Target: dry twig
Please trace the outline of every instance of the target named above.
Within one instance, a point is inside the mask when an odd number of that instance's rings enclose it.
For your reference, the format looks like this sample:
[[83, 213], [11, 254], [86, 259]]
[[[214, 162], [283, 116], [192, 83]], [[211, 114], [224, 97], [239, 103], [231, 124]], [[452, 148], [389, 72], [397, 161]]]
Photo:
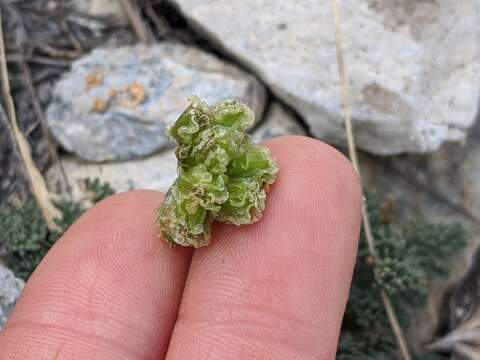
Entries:
[[144, 10], [146, 15], [152, 22], [156, 31], [158, 37], [162, 38], [165, 37], [169, 34], [169, 30], [165, 19], [158, 14], [153, 7], [153, 4], [149, 3], [145, 5]]
[[70, 28], [68, 23], [66, 19], [65, 19], [60, 23], [63, 30], [67, 35], [69, 39], [76, 51], [80, 52], [78, 53], [83, 53], [83, 48], [81, 43], [77, 38], [74, 33], [70, 31]]
[[[352, 109], [348, 84], [347, 78], [347, 74], [342, 51], [342, 38], [340, 26], [340, 15], [337, 0], [331, 0], [334, 15], [335, 35], [338, 68], [340, 83], [342, 106], [344, 114], [344, 118], [347, 138], [349, 156], [353, 166], [357, 172], [361, 182], [361, 176], [353, 133], [352, 120]], [[401, 351], [402, 355], [405, 360], [411, 360], [411, 356], [404, 335], [400, 326], [390, 299], [385, 291], [381, 289], [381, 297], [391, 325]], [[363, 227], [367, 241], [368, 247], [371, 255], [376, 259], [375, 242], [371, 228], [365, 202], [362, 203], [362, 217]]]
[[62, 217], [60, 213], [50, 200], [48, 191], [44, 179], [36, 167], [31, 155], [28, 143], [24, 136], [19, 129], [17, 122], [14, 104], [10, 89], [6, 60], [2, 25], [2, 14], [0, 9], [0, 66], [2, 91], [6, 106], [10, 129], [16, 142], [21, 159], [24, 165], [25, 171], [29, 179], [32, 193], [35, 198], [49, 229], [57, 231], [58, 227], [53, 219]]
[[67, 60], [60, 59], [56, 59], [39, 55], [33, 55], [26, 57], [22, 55], [18, 54], [12, 55], [7, 55], [7, 62], [21, 63], [23, 61], [30, 63], [45, 65], [58, 67], [63, 68], [69, 67], [71, 65], [71, 61]]
[[83, 54], [79, 51], [77, 50], [61, 49], [63, 48], [54, 47], [49, 44], [38, 42], [33, 42], [31, 45], [38, 50], [54, 58], [71, 59], [75, 59], [81, 56]]
[[33, 106], [35, 112], [42, 130], [47, 140], [47, 146], [51, 157], [54, 163], [57, 167], [64, 182], [66, 190], [70, 190], [68, 179], [57, 152], [54, 146], [51, 138], [50, 133], [46, 125], [47, 121], [44, 113], [39, 102], [33, 82], [31, 73], [30, 68], [25, 62], [22, 62], [21, 66], [23, 74], [25, 79], [27, 90], [30, 96]]
[[122, 3], [126, 13], [127, 13], [129, 20], [134, 31], [140, 41], [145, 44], [149, 44], [153, 43], [155, 38], [151, 30], [145, 23], [142, 19], [138, 5], [136, 1], [128, 0], [122, 0]]

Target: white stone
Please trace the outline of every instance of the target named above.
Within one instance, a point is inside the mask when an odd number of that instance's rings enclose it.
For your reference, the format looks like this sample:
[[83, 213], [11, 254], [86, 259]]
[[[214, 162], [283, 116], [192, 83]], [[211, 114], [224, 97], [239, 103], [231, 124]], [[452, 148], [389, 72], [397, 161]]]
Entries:
[[47, 112], [47, 121], [51, 132], [64, 148], [84, 159], [94, 161], [125, 160], [149, 155], [160, 149], [172, 145], [164, 134], [166, 127], [175, 121], [188, 104], [187, 98], [193, 94], [212, 104], [222, 99], [231, 98], [241, 100], [250, 106], [258, 117], [263, 113], [265, 102], [265, 90], [255, 77], [200, 50], [174, 43], [161, 43], [149, 47], [142, 45], [131, 47], [97, 49], [73, 63], [72, 68], [56, 85]]
[[121, 0], [83, 0], [81, 1], [72, 1], [73, 6], [80, 11], [92, 16], [98, 16], [114, 18], [114, 19], [123, 23], [128, 23], [127, 15], [123, 6]]
[[15, 277], [14, 273], [9, 269], [0, 263], [0, 330], [1, 330], [14, 306], [22, 290], [24, 285], [24, 281], [20, 279]]
[[[344, 54], [350, 81], [355, 133], [359, 147], [378, 154], [391, 154], [403, 152], [424, 152], [436, 149], [444, 142], [464, 140], [466, 129], [473, 123], [480, 95], [480, 2], [476, 0], [342, 0], [340, 4]], [[336, 55], [332, 7], [330, 1], [306, 0], [244, 0], [240, 1], [220, 0], [171, 0], [192, 24], [206, 35], [224, 51], [236, 57], [268, 84], [274, 93], [297, 110], [310, 125], [313, 133], [320, 138], [336, 143], [344, 142], [344, 138]]]
[[[107, 182], [113, 187], [116, 192], [122, 192], [137, 189], [145, 189], [166, 192], [176, 177], [176, 171], [177, 160], [173, 150], [167, 150], [146, 158], [120, 162], [98, 163], [86, 162], [72, 156], [68, 156], [62, 157], [61, 161], [70, 184], [72, 187], [72, 195], [75, 200], [82, 201], [86, 200], [86, 195], [82, 186], [83, 182], [87, 178], [93, 179], [98, 178], [103, 182]], [[50, 188], [55, 192], [59, 192], [61, 182], [57, 171], [52, 167], [47, 173], [46, 177]]]
[[305, 131], [295, 118], [294, 115], [278, 102], [274, 102], [270, 106], [264, 120], [252, 134], [252, 140], [256, 143], [260, 143], [266, 140], [281, 136], [290, 135], [306, 135]]

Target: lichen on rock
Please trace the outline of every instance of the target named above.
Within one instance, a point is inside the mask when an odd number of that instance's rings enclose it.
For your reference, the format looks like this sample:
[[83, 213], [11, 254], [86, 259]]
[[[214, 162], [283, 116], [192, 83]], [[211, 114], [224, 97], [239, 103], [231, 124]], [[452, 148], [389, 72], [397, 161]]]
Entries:
[[264, 210], [268, 188], [275, 180], [279, 167], [265, 146], [252, 143], [250, 137], [245, 131], [254, 121], [254, 113], [245, 105], [235, 100], [224, 100], [211, 107], [193, 96], [190, 105], [167, 131], [168, 135], [177, 143], [176, 154], [178, 161], [178, 177], [167, 193], [163, 203], [158, 210], [157, 219], [163, 237], [171, 245], [202, 247], [209, 244], [211, 235], [211, 222], [215, 220], [236, 225], [250, 224], [260, 219]]

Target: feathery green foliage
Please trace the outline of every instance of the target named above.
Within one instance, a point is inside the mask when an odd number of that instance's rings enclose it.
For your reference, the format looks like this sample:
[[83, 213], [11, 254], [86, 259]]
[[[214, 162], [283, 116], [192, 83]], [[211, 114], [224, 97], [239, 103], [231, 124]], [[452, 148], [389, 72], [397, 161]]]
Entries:
[[46, 253], [48, 248], [48, 229], [44, 220], [36, 204], [33, 200], [29, 200], [21, 208], [8, 207], [0, 210], [0, 235], [4, 247], [7, 252], [8, 256], [6, 260], [7, 265], [14, 271], [17, 276], [26, 279], [40, 262]]
[[[35, 269], [51, 247], [61, 236], [86, 210], [82, 203], [64, 199], [55, 202], [55, 206], [62, 212], [62, 219], [54, 219], [60, 229], [59, 231], [49, 231], [40, 211], [34, 200], [30, 199], [21, 206], [17, 207], [10, 206], [0, 209], [0, 242], [3, 246], [7, 254], [5, 260], [7, 266], [19, 277], [27, 279]], [[93, 202], [95, 203], [112, 194], [113, 190], [109, 184], [101, 183], [98, 178], [93, 180], [85, 179], [85, 187], [92, 195]]]
[[260, 219], [265, 206], [267, 187], [275, 181], [278, 168], [267, 148], [262, 145], [252, 144], [250, 137], [246, 132], [247, 127], [253, 124], [254, 116], [251, 110], [244, 104], [231, 100], [222, 101], [211, 107], [196, 98], [192, 98], [190, 105], [166, 133], [177, 143], [176, 154], [178, 161], [178, 178], [169, 190], [162, 205], [159, 210], [157, 218], [164, 239], [171, 245], [176, 245], [200, 247], [208, 245], [210, 238], [210, 224], [214, 220], [237, 225], [252, 223]]
[[389, 220], [389, 216], [384, 216], [374, 195], [367, 193], [367, 207], [375, 239], [378, 258], [375, 264], [370, 256], [363, 233], [360, 242], [359, 251], [351, 290], [343, 323], [337, 358], [343, 360], [390, 359], [397, 348], [380, 295], [379, 290], [384, 289], [390, 296], [402, 326], [407, 328], [409, 318], [414, 308], [424, 302], [428, 294], [429, 284], [448, 275], [447, 266], [449, 260], [466, 246], [464, 228], [459, 224], [435, 224], [422, 219], [417, 219], [402, 225], [395, 225]]
[[84, 181], [84, 185], [87, 196], [91, 201], [95, 204], [99, 202], [109, 196], [113, 195], [115, 192], [111, 185], [107, 182], [103, 182], [98, 178], [91, 179], [87, 177]]

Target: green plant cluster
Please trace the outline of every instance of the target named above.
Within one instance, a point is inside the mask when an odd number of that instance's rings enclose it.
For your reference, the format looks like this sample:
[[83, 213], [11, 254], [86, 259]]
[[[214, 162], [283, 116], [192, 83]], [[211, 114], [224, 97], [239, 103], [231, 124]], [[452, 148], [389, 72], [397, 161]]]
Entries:
[[108, 182], [103, 182], [98, 178], [90, 179], [92, 178], [85, 178], [84, 181], [84, 186], [87, 197], [91, 200], [94, 205], [109, 196], [113, 195], [116, 192]]
[[[423, 304], [427, 297], [430, 283], [448, 276], [448, 262], [466, 246], [465, 229], [459, 224], [435, 224], [419, 218], [397, 226], [392, 223], [388, 214], [383, 213], [375, 196], [367, 193], [367, 207], [376, 244], [377, 257], [376, 261], [370, 256], [364, 234], [362, 234], [352, 285], [342, 328], [337, 359], [344, 360], [391, 359], [393, 353], [397, 351], [397, 346], [379, 293], [380, 289], [384, 289], [391, 299], [402, 326], [406, 329], [414, 309]], [[432, 358], [433, 355], [422, 354], [420, 359]]]
[[210, 238], [210, 227], [213, 220], [237, 225], [248, 224], [256, 221], [260, 218], [265, 207], [266, 195], [269, 185], [274, 182], [278, 171], [278, 166], [272, 158], [267, 148], [258, 144], [252, 144], [251, 139], [246, 130], [254, 121], [254, 115], [247, 106], [237, 101], [230, 100], [222, 101], [211, 107], [196, 98], [192, 98], [190, 105], [168, 131], [168, 135], [177, 143], [176, 154], [178, 161], [178, 178], [170, 188], [159, 210], [157, 218], [164, 239], [171, 245], [193, 246], [198, 247], [208, 245]]
[[34, 200], [29, 200], [19, 208], [11, 207], [7, 207], [0, 210], [0, 236], [2, 241], [2, 245], [7, 254], [6, 261], [6, 265], [12, 269], [17, 276], [26, 279], [40, 262], [50, 246], [48, 229]]
[[[0, 244], [3, 248], [6, 254], [4, 260], [7, 266], [20, 278], [27, 279], [38, 265], [51, 247], [61, 236], [68, 228], [76, 220], [85, 212], [86, 208], [82, 203], [65, 199], [57, 200], [54, 204], [62, 214], [62, 219], [54, 219], [60, 230], [56, 231], [49, 231], [40, 211], [34, 200], [30, 199], [20, 207], [6, 206], [0, 209]], [[99, 179], [85, 179], [85, 187], [92, 195], [93, 202], [95, 203], [114, 193], [114, 191], [109, 184], [100, 182]]]

